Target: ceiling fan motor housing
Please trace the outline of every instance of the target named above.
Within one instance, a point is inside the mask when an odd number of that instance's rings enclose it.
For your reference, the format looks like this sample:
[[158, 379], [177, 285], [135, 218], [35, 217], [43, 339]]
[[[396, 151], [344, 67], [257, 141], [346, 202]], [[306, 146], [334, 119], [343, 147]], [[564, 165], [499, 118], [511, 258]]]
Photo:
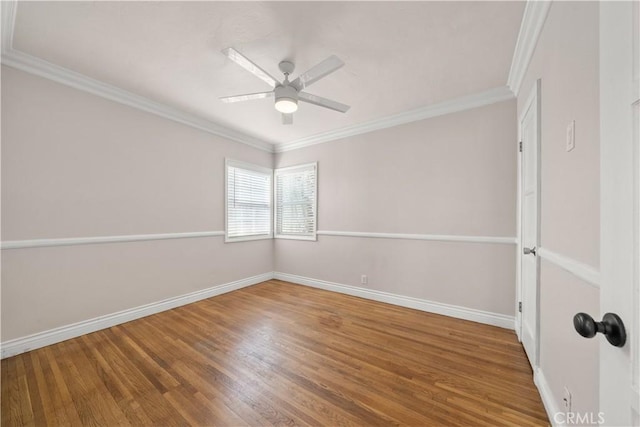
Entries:
[[288, 98], [297, 101], [298, 97], [298, 93], [296, 89], [289, 85], [279, 85], [274, 89], [276, 102], [282, 98]]
[[298, 96], [298, 91], [293, 87], [289, 85], [279, 85], [274, 89], [275, 101], [276, 109], [281, 112], [286, 113], [291, 113], [297, 110]]

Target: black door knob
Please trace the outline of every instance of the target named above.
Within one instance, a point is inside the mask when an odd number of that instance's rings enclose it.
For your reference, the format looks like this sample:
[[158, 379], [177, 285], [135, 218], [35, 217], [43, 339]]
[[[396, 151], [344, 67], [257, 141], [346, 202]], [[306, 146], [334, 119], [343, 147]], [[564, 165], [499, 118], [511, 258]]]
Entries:
[[626, 342], [626, 333], [624, 325], [620, 317], [613, 313], [606, 313], [601, 322], [597, 322], [589, 315], [585, 313], [579, 313], [574, 316], [573, 321], [576, 331], [582, 336], [588, 338], [592, 338], [598, 333], [603, 333], [608, 341], [608, 342], [617, 347], [623, 347]]

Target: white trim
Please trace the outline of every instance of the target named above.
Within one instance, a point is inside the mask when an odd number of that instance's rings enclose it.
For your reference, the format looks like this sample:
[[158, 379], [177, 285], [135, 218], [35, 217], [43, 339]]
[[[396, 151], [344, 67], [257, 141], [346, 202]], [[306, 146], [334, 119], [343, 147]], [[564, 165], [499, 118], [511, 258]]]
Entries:
[[236, 130], [225, 127], [211, 121], [160, 103], [108, 84], [91, 78], [84, 75], [16, 50], [10, 49], [2, 52], [2, 64], [76, 89], [177, 122], [223, 138], [242, 143], [267, 152], [273, 152], [273, 145], [259, 139]]
[[225, 167], [230, 166], [236, 168], [240, 168], [266, 174], [273, 175], [273, 169], [255, 164], [236, 160], [228, 158], [225, 158]]
[[600, 283], [600, 273], [592, 267], [570, 258], [556, 253], [546, 248], [540, 247], [538, 250], [538, 255], [543, 259], [552, 263], [586, 282], [588, 284], [599, 289]]
[[339, 129], [302, 138], [286, 143], [272, 144], [234, 129], [228, 128], [203, 118], [154, 101], [89, 77], [17, 50], [10, 49], [2, 52], [2, 64], [100, 97], [132, 107], [167, 119], [271, 153], [280, 153], [365, 133], [426, 119], [480, 107], [512, 99], [514, 95], [508, 87], [504, 86], [483, 92], [449, 100], [393, 115], [376, 119]]
[[[633, 142], [634, 160], [633, 164], [634, 184], [634, 211], [633, 215], [634, 221], [634, 258], [633, 301], [634, 325], [640, 325], [640, 2], [633, 2], [633, 88], [634, 92], [633, 97]], [[632, 365], [632, 390], [631, 395], [632, 409], [640, 417], [640, 328], [635, 328], [635, 333], [632, 339], [631, 357]]]
[[[229, 128], [203, 118], [154, 101], [89, 77], [12, 48], [16, 7], [17, 2], [12, 0], [2, 1], [2, 64], [116, 102], [234, 141], [239, 142], [270, 153], [290, 151], [295, 149], [413, 122], [488, 105], [515, 98], [510, 84], [485, 91], [449, 100], [339, 129], [318, 134], [285, 143], [273, 144], [237, 130]], [[537, 11], [542, 8], [528, 5], [538, 3], [529, 1], [525, 10], [525, 18], [529, 7], [535, 11], [532, 16], [539, 17]]]
[[13, 41], [17, 4], [17, 0], [3, 0], [1, 4], [2, 8], [2, 28], [1, 63], [8, 66], [103, 98], [129, 106], [233, 141], [242, 143], [270, 153], [274, 152], [273, 144], [239, 131], [218, 124], [211, 121], [135, 94], [57, 65], [20, 51], [13, 49]]
[[537, 387], [548, 417], [550, 424], [554, 427], [559, 427], [565, 424], [560, 424], [555, 420], [554, 415], [561, 412], [558, 407], [552, 392], [541, 368], [534, 369], [534, 382]]
[[274, 239], [272, 235], [259, 234], [261, 235], [250, 235], [237, 237], [229, 238], [225, 236], [225, 243], [230, 243], [243, 242], [250, 241], [265, 240], [269, 240]]
[[[205, 231], [201, 232], [171, 233], [159, 234], [124, 235], [68, 238], [59, 238], [24, 240], [3, 241], [0, 246], [2, 250], [79, 245], [146, 241], [206, 237], [225, 236], [225, 231]], [[513, 237], [473, 236], [451, 235], [410, 234], [388, 233], [356, 232], [332, 231], [317, 231], [317, 235], [366, 238], [378, 238], [412, 240], [481, 243], [504, 244], [516, 244], [517, 240]], [[248, 240], [270, 239], [272, 236], [262, 236], [260, 237], [252, 237]], [[230, 241], [239, 241], [239, 237]], [[295, 237], [287, 236], [289, 238], [295, 239]]]
[[375, 290], [367, 289], [290, 274], [285, 273], [275, 272], [273, 277], [276, 279], [326, 290], [363, 298], [428, 312], [500, 327], [514, 330], [514, 317], [506, 315], [432, 301]]
[[188, 304], [249, 286], [269, 280], [273, 278], [273, 272], [263, 274], [235, 281], [163, 300], [91, 319], [41, 332], [27, 336], [3, 342], [1, 346], [1, 357], [5, 358], [63, 341], [120, 324]]
[[599, 2], [599, 69], [600, 213], [600, 313], [615, 312], [627, 326], [627, 342], [622, 349], [611, 346], [606, 340], [600, 340], [599, 353], [599, 410], [604, 413], [607, 425], [631, 425], [640, 418], [640, 413], [633, 411], [634, 385], [634, 359], [638, 346], [637, 319], [634, 315], [635, 299], [640, 297], [634, 293], [640, 289], [635, 283], [634, 270], [640, 254], [636, 252], [635, 240], [637, 223], [634, 217], [636, 177], [634, 154], [640, 144], [636, 141], [638, 123], [635, 119], [633, 104], [639, 92], [633, 87], [640, 82], [634, 81], [634, 61], [640, 56], [634, 50], [634, 12], [640, 12], [632, 2], [604, 2]]
[[[335, 130], [299, 139], [286, 143], [272, 144], [237, 130], [231, 129], [203, 118], [151, 100], [97, 80], [12, 48], [16, 1], [2, 1], [3, 11], [2, 64], [98, 96], [219, 136], [268, 152], [283, 152], [377, 130], [488, 105], [514, 98], [514, 94], [508, 87], [504, 86], [438, 103]], [[4, 13], [5, 9], [11, 13]]]
[[224, 236], [224, 231], [207, 231], [203, 232], [195, 232], [175, 233], [155, 234], [125, 235], [89, 237], [40, 239], [28, 240], [2, 241], [1, 246], [1, 250], [16, 249], [21, 249], [43, 247], [68, 246], [77, 245], [130, 242], [175, 239]]
[[392, 233], [364, 232], [335, 231], [317, 231], [318, 235], [350, 237], [373, 238], [399, 239], [408, 240], [442, 241], [449, 242], [487, 243], [502, 244], [516, 244], [516, 237], [510, 237], [475, 236], [455, 235], [414, 234]]
[[526, 4], [511, 65], [507, 83], [507, 85], [517, 96], [521, 88], [521, 85], [533, 55], [551, 5], [551, 1], [538, 1], [528, 0]]
[[[517, 178], [518, 186], [517, 198], [518, 203], [517, 258], [516, 294], [517, 298], [516, 303], [519, 307], [521, 301], [524, 307], [522, 283], [523, 239], [523, 211], [522, 207], [523, 199], [523, 155], [525, 150], [522, 132], [522, 123], [529, 112], [535, 112], [535, 151], [531, 153], [535, 155], [535, 170], [536, 174], [535, 187], [535, 219], [536, 235], [532, 247], [539, 247], [541, 234], [541, 179], [542, 175], [541, 168], [541, 148], [542, 144], [541, 137], [542, 133], [541, 124], [541, 79], [537, 79], [534, 84], [522, 110], [518, 115], [518, 142], [523, 144], [522, 151], [518, 153], [518, 174]], [[534, 349], [528, 349], [527, 353], [531, 352], [534, 354], [528, 356], [533, 369], [537, 368], [540, 358], [540, 320], [541, 316], [540, 309], [540, 261], [536, 257], [535, 262], [535, 314]], [[522, 342], [522, 325], [522, 314], [518, 307], [516, 311], [517, 324], [518, 328], [516, 332], [518, 339]]]
[[515, 98], [513, 93], [506, 85], [478, 93], [457, 98], [396, 114], [372, 120], [362, 123], [326, 132], [284, 143], [276, 144], [274, 148], [276, 153], [289, 151], [352, 136], [426, 119], [489, 105]]
[[[248, 241], [272, 239], [274, 234], [273, 225], [274, 180], [273, 169], [241, 161], [225, 158], [224, 183], [224, 216], [225, 224], [224, 239], [225, 243], [230, 243]], [[270, 183], [269, 187], [270, 195], [270, 212], [269, 224], [270, 228], [268, 234], [259, 234], [229, 237], [228, 232], [229, 228], [228, 213], [228, 203], [229, 199], [228, 190], [228, 171], [229, 167], [244, 169], [264, 174], [270, 176]]]
[[289, 235], [285, 234], [283, 235], [278, 234], [274, 234], [274, 239], [285, 240], [290, 240], [311, 241], [317, 241], [317, 233], [312, 234], [314, 235], [309, 234], [307, 235]]
[[[318, 162], [312, 162], [303, 164], [281, 168], [274, 169], [273, 186], [273, 197], [274, 203], [273, 226], [274, 238], [279, 239], [317, 241], [317, 220], [318, 184]], [[278, 234], [277, 221], [278, 223], [277, 211], [278, 213], [277, 204], [278, 206], [277, 177], [280, 175], [293, 171], [305, 170], [306, 169], [313, 169], [315, 176], [315, 184], [313, 206], [313, 231], [309, 234]]]
[[522, 158], [520, 149], [521, 139], [521, 117], [518, 115], [517, 130], [517, 142], [518, 146], [516, 150], [517, 175], [516, 179], [517, 183], [516, 208], [517, 212], [516, 237], [516, 275], [515, 310], [515, 330], [518, 341], [522, 342], [521, 332], [522, 324], [521, 319], [522, 315], [520, 311], [522, 281], [521, 280], [521, 265], [522, 243], [522, 192], [521, 188], [522, 182], [521, 172], [522, 168]]
[[275, 167], [274, 172], [288, 172], [303, 169], [314, 168], [317, 170], [318, 161], [301, 164], [286, 167], [276, 168]]

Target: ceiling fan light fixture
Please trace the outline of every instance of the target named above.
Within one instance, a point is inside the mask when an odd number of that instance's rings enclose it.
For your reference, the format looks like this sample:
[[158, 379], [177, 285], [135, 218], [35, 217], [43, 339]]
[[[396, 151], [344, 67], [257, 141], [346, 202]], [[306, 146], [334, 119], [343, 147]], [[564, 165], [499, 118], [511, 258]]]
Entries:
[[276, 100], [275, 105], [275, 109], [280, 112], [285, 114], [289, 114], [294, 112], [298, 110], [298, 105], [297, 100], [292, 98], [283, 97]]
[[285, 79], [285, 85], [280, 85], [276, 87], [274, 91], [275, 95], [275, 109], [280, 112], [286, 114], [290, 114], [298, 110], [298, 95], [297, 91], [294, 87], [287, 85]]
[[315, 82], [334, 72], [344, 66], [344, 62], [334, 55], [331, 56], [300, 75], [294, 80], [290, 82], [289, 77], [296, 67], [291, 61], [283, 61], [279, 63], [279, 69], [284, 75], [284, 79], [281, 83], [260, 67], [242, 54], [233, 48], [225, 48], [222, 52], [227, 57], [255, 76], [259, 78], [271, 86], [273, 90], [264, 92], [252, 93], [241, 95], [221, 97], [222, 102], [230, 103], [274, 97], [276, 111], [282, 113], [282, 124], [289, 125], [293, 122], [292, 114], [298, 110], [298, 102], [301, 101], [343, 113], [347, 112], [350, 107], [341, 103], [302, 91]]

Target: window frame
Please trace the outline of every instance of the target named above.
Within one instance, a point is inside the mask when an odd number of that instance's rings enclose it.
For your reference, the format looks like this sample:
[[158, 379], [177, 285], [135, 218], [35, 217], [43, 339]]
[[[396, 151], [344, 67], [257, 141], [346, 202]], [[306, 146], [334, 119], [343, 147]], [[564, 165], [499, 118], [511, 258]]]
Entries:
[[[224, 193], [225, 243], [230, 243], [246, 241], [262, 240], [273, 239], [274, 233], [273, 221], [274, 215], [274, 173], [273, 169], [241, 161], [225, 158], [224, 179]], [[269, 233], [265, 234], [233, 237], [229, 237], [229, 211], [228, 177], [229, 167], [248, 170], [265, 174], [270, 176], [269, 195]]]
[[[274, 169], [273, 178], [273, 231], [274, 239], [304, 240], [307, 241], [317, 241], [318, 219], [318, 161], [286, 167]], [[306, 235], [278, 234], [278, 230], [277, 226], [278, 220], [278, 209], [277, 176], [286, 172], [298, 169], [308, 168], [309, 167], [313, 167], [315, 175], [315, 180], [313, 204], [313, 230], [311, 235]]]

